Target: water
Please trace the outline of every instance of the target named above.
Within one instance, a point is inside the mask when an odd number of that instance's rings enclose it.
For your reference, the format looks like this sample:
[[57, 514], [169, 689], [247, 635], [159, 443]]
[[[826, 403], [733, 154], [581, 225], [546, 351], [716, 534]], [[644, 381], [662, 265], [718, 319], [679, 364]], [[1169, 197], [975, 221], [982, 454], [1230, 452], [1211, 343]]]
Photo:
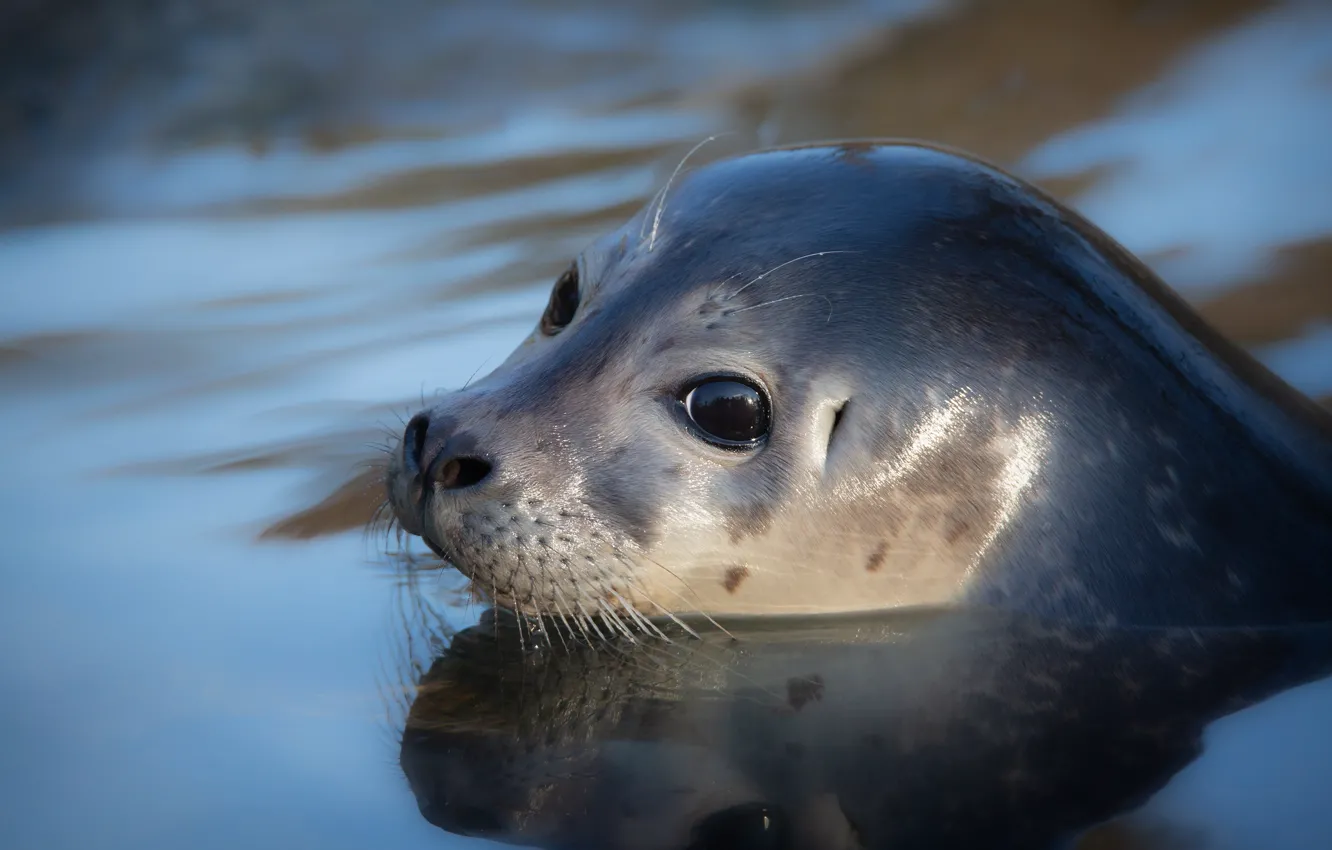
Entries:
[[[499, 362], [535, 321], [552, 279], [582, 245], [648, 199], [687, 149], [710, 134], [730, 132], [699, 153], [702, 160], [772, 142], [851, 135], [920, 135], [961, 144], [1046, 182], [1153, 264], [1219, 325], [1307, 393], [1332, 395], [1332, 287], [1326, 273], [1332, 221], [1332, 14], [1321, 4], [1149, 4], [1130, 15], [1098, 3], [1071, 20], [1019, 1], [993, 27], [987, 6], [898, 2], [621, 4], [610, 14], [590, 3], [328, 5], [322, 13], [294, 0], [277, 4], [178, 4], [52, 70], [10, 50], [4, 92], [39, 76], [64, 82], [0, 145], [0, 376], [5, 546], [0, 632], [4, 638], [0, 844], [10, 848], [158, 846], [483, 846], [439, 831], [422, 818], [397, 762], [401, 687], [434, 652], [410, 623], [424, 609], [434, 628], [471, 624], [479, 612], [448, 593], [456, 577], [417, 574], [358, 529], [379, 495], [343, 486], [423, 397]], [[1148, 805], [1152, 813], [1204, 831], [1212, 847], [1322, 848], [1332, 827], [1317, 792], [1331, 781], [1330, 682], [1309, 685], [1214, 726], [1206, 755]], [[1081, 27], [1094, 27], [1099, 44], [1069, 58]], [[976, 39], [989, 32], [1029, 34], [1030, 43]], [[63, 32], [68, 20], [53, 12], [41, 32]]]

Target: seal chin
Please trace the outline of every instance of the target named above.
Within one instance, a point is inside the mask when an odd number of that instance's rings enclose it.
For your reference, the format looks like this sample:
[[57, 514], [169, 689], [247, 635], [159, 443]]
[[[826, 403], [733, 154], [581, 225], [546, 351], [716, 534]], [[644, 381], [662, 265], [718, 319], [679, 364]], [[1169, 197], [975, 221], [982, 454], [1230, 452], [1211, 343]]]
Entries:
[[430, 512], [438, 510], [437, 500], [432, 498], [431, 487], [417, 464], [413, 464], [410, 458], [404, 456], [405, 440], [392, 454], [386, 480], [388, 501], [398, 525], [407, 533], [420, 538], [430, 551], [469, 577], [473, 577], [465, 560], [450, 550], [456, 547], [447, 546], [448, 535], [431, 534]]
[[440, 545], [430, 539], [428, 535], [422, 533], [418, 535], [429, 549], [438, 557], [452, 565], [465, 575], [470, 578], [471, 574], [456, 556], [451, 555]]

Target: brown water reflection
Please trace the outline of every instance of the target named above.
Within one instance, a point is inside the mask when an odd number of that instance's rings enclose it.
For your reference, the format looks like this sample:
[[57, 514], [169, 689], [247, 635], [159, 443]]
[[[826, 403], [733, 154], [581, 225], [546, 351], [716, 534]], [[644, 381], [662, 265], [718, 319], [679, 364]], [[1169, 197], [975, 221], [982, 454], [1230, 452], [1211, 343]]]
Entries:
[[[999, 163], [1016, 164], [1036, 146], [1059, 133], [1116, 111], [1127, 95], [1158, 80], [1183, 54], [1272, 4], [1250, 0], [1219, 0], [1215, 2], [1097, 2], [1070, 4], [1047, 0], [982, 0], [958, 5], [953, 13], [935, 16], [884, 34], [880, 45], [811, 79], [752, 93], [741, 103], [755, 117], [780, 111], [783, 138], [819, 137], [835, 127], [837, 136], [898, 136], [928, 138], [971, 151]], [[1046, 184], [1048, 189], [1072, 191], [1086, 184], [1085, 179]]]
[[[610, 846], [643, 850], [686, 846], [690, 827], [718, 819], [742, 835], [745, 807], [764, 802], [799, 840], [740, 846], [852, 847], [1040, 847], [1145, 797], [1196, 756], [1197, 732], [1211, 720], [1332, 669], [1332, 655], [1302, 651], [1327, 643], [1326, 627], [1302, 633], [1051, 627], [1022, 619], [915, 609], [887, 616], [760, 624], [742, 617], [724, 622], [732, 637], [705, 630], [701, 640], [626, 640], [618, 635], [591, 644], [558, 634], [525, 653], [512, 619], [499, 617], [452, 636], [423, 675], [405, 717], [401, 761], [424, 815], [444, 829], [470, 831], [529, 846]], [[1158, 823], [1108, 825], [1076, 843], [1080, 847], [1207, 847], [1206, 831]], [[717, 839], [696, 846], [732, 846]]]
[[[913, 136], [966, 148], [1013, 168], [1074, 203], [1159, 269], [1208, 319], [1306, 392], [1332, 402], [1332, 7], [1250, 0], [1043, 0], [698, 2], [501, 2], [95, 2], [9, 3], [0, 13], [0, 385], [8, 473], [0, 490], [8, 549], [0, 631], [17, 650], [3, 669], [15, 696], [0, 717], [11, 819], [0, 819], [0, 845], [22, 847], [208, 844], [458, 846], [419, 821], [385, 746], [376, 669], [385, 652], [419, 674], [438, 649], [411, 643], [385, 613], [427, 601], [438, 588], [360, 531], [380, 503], [380, 447], [428, 394], [496, 364], [535, 321], [551, 279], [590, 238], [630, 216], [699, 140], [723, 133], [695, 155], [697, 163], [768, 144], [827, 138]], [[1267, 834], [1278, 848], [1313, 847], [1332, 825], [1309, 789], [1332, 778], [1307, 766], [1332, 751], [1308, 726], [1289, 740], [1265, 740], [1238, 763], [1290, 793], [1273, 796], [1227, 778], [1232, 760], [1194, 780], [1162, 835], [1199, 832], [1212, 848]], [[448, 630], [469, 625], [477, 613], [453, 596], [436, 612]]]

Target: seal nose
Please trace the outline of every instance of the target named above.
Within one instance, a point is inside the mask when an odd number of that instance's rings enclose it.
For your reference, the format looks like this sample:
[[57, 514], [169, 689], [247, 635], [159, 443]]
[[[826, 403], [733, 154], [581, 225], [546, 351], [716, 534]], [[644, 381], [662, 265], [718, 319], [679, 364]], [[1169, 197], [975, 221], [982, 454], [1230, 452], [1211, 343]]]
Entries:
[[449, 429], [448, 423], [432, 422], [428, 413], [422, 412], [412, 418], [404, 431], [403, 450], [405, 465], [410, 475], [420, 476], [445, 490], [456, 490], [476, 485], [486, 479], [492, 470], [491, 462], [470, 453], [475, 441], [461, 434], [439, 433]]

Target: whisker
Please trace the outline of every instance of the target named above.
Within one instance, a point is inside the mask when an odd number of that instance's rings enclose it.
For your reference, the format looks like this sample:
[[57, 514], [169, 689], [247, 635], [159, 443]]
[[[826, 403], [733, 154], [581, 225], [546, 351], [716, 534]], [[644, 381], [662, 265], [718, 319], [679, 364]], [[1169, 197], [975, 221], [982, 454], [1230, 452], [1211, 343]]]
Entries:
[[605, 613], [610, 625], [615, 626], [631, 643], [638, 644], [632, 633], [612, 608], [603, 600], [598, 600], [598, 606]]
[[715, 134], [706, 138], [698, 143], [682, 158], [673, 171], [662, 190], [653, 219], [652, 229], [649, 235], [648, 246], [649, 252], [653, 250], [660, 223], [666, 204], [667, 194], [672, 184], [684, 166], [695, 153], [707, 144], [724, 135], [732, 135], [732, 132]]
[[[665, 186], [655, 192], [652, 197], [647, 206], [647, 210], [652, 210], [659, 202], [662, 198], [665, 192], [667, 187]], [[653, 219], [646, 212], [640, 225], [639, 243], [646, 239], [648, 223]]]
[[520, 652], [526, 655], [526, 643], [524, 635], [524, 621], [520, 610], [515, 604], [514, 616], [517, 622], [517, 629], [520, 646]]
[[807, 259], [820, 257], [835, 254], [845, 254], [860, 253], [859, 251], [847, 250], [831, 250], [815, 252], [800, 256], [784, 262], [764, 272], [726, 296], [724, 300], [730, 300], [754, 284], [771, 274], [791, 264]]
[[828, 313], [825, 323], [830, 322], [833, 309], [833, 305], [830, 299], [826, 296], [820, 293], [803, 293], [783, 297], [740, 308], [734, 308], [727, 311], [727, 314], [731, 314], [743, 312], [789, 301], [803, 298], [816, 297], [822, 298], [828, 304]]
[[639, 612], [622, 597], [618, 592], [611, 590], [611, 594], [615, 597], [629, 614], [640, 626], [643, 630], [645, 634], [650, 634], [649, 629], [657, 635], [668, 642], [671, 642], [669, 637], [654, 624]]
[[578, 625], [584, 641], [590, 647], [595, 647], [595, 642], [593, 639], [592, 631], [586, 613], [580, 612], [575, 618]]
[[578, 633], [581, 637], [585, 645], [591, 647], [592, 641], [583, 617], [573, 611], [573, 607], [568, 604], [566, 599], [564, 604], [568, 606], [569, 612], [568, 616], [578, 625]]
[[470, 376], [462, 386], [459, 391], [465, 390], [471, 383], [485, 366], [489, 361], [492, 358], [488, 355]]
[[534, 620], [531, 624], [534, 635], [539, 636], [547, 649], [553, 649], [553, 644], [551, 640], [544, 616], [541, 611], [538, 604], [534, 610]]
[[576, 604], [578, 609], [587, 623], [603, 642], [608, 642], [607, 636], [602, 633], [595, 620], [589, 614], [582, 604], [581, 600], [576, 600]]
[[[721, 632], [734, 640], [734, 636], [709, 615], [696, 606], [692, 606], [694, 611], [709, 622], [713, 626]], [[680, 580], [679, 576], [654, 559], [643, 554], [644, 559], [662, 569], [677, 579], [683, 586], [688, 587], [688, 584]], [[671, 588], [667, 587], [665, 589], [681, 601], [689, 601], [683, 594]]]
[[681, 620], [673, 613], [650, 597], [646, 597], [649, 603], [658, 609], [664, 615], [674, 622], [678, 626], [696, 639], [702, 640], [700, 635]]
[[[727, 656], [723, 649], [720, 655], [714, 653], [709, 644], [700, 638], [698, 645], [691, 645], [689, 649], [690, 657], [704, 661], [751, 685], [757, 690], [778, 700], [782, 700], [782, 695], [761, 681], [741, 671]], [[659, 657], [675, 658], [658, 644], [642, 644], [638, 652], [651, 654], [656, 653]], [[688, 629], [671, 612], [661, 609], [682, 628]], [[649, 596], [648, 601], [657, 605]], [[675, 648], [674, 642], [670, 642], [670, 647]]]
[[[570, 625], [564, 611], [559, 601], [553, 601], [553, 605], [560, 620], [564, 630], [568, 632], [571, 638], [573, 635], [573, 630]], [[563, 632], [557, 630], [557, 635], [565, 649], [566, 655], [571, 651]]]

